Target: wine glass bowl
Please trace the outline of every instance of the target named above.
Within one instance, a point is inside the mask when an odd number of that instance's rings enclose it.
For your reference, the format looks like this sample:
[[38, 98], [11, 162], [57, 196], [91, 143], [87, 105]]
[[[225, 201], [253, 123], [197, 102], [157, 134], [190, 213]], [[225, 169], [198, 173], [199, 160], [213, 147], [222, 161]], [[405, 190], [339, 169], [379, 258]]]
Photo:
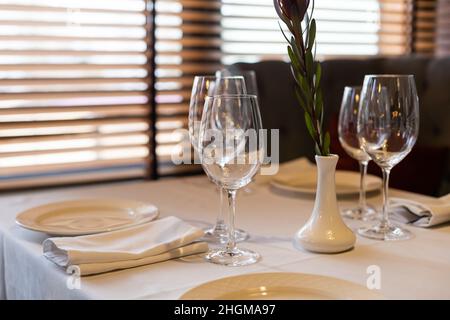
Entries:
[[[253, 70], [244, 70], [231, 66], [230, 66], [225, 69], [220, 70], [216, 72], [216, 76], [220, 77], [231, 76], [241, 76], [244, 78], [247, 92], [249, 94], [258, 96], [258, 89], [257, 85], [256, 72]], [[250, 194], [254, 192], [250, 184], [243, 189], [245, 194]]]
[[370, 157], [361, 147], [357, 132], [358, 111], [361, 93], [361, 87], [354, 87], [346, 86], [344, 90], [342, 101], [339, 114], [338, 129], [338, 134], [341, 145], [347, 154], [354, 159], [358, 161], [360, 169], [360, 189], [358, 206], [355, 208], [344, 209], [341, 214], [347, 218], [359, 220], [368, 220], [374, 218], [376, 215], [376, 211], [367, 205], [366, 200], [365, 179], [367, 171], [367, 167], [370, 160]]
[[411, 234], [408, 230], [390, 223], [388, 215], [388, 190], [389, 176], [391, 169], [406, 157], [413, 147], [417, 139], [419, 131], [419, 103], [413, 75], [367, 75], [365, 78], [359, 107], [357, 131], [359, 140], [363, 149], [382, 170], [383, 174], [383, 215], [381, 221], [375, 226], [359, 229], [359, 234], [371, 238], [383, 240], [402, 240], [411, 238]]
[[361, 92], [361, 87], [355, 86], [356, 87], [345, 86], [340, 110], [339, 117], [339, 123], [338, 128], [339, 140], [343, 148], [349, 156], [358, 161], [370, 161], [370, 158], [361, 147], [357, 134], [357, 117]]

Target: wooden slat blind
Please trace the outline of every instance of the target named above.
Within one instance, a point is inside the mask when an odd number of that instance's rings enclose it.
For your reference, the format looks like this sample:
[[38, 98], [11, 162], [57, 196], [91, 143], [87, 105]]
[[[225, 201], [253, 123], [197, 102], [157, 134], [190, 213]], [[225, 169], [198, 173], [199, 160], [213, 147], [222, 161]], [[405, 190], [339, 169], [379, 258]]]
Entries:
[[414, 8], [413, 25], [414, 29], [413, 40], [413, 50], [415, 53], [432, 55], [435, 51], [436, 30], [437, 4], [437, 0], [414, 0]]
[[0, 0], [0, 189], [140, 177], [145, 177], [147, 167], [151, 162], [149, 150], [150, 132], [148, 95], [150, 89], [148, 59], [151, 54], [148, 50], [149, 32], [147, 25], [145, 1], [138, 0], [107, 1], [103, 0]]
[[[317, 21], [317, 56], [322, 57], [345, 56], [363, 56], [380, 54], [387, 55], [396, 55], [410, 52], [410, 40], [411, 27], [410, 22], [411, 4], [409, 0], [315, 0], [315, 7], [314, 16]], [[272, 0], [222, 0], [222, 11], [223, 15], [222, 24], [223, 30], [222, 35], [223, 41], [224, 63], [233, 63], [239, 61], [246, 61], [251, 62], [266, 59], [285, 57], [285, 41], [280, 33]]]
[[193, 165], [175, 166], [171, 160], [172, 154], [179, 152], [182, 137], [175, 130], [187, 127], [187, 119], [191, 89], [194, 76], [212, 74], [221, 67], [222, 54], [221, 49], [221, 0], [156, 0], [157, 17], [156, 24], [156, 61], [157, 65], [156, 74], [156, 107], [158, 118], [156, 139], [157, 143], [158, 175], [173, 174], [197, 169]]
[[439, 55], [450, 55], [450, 0], [438, 0], [437, 9], [437, 19], [436, 54]]

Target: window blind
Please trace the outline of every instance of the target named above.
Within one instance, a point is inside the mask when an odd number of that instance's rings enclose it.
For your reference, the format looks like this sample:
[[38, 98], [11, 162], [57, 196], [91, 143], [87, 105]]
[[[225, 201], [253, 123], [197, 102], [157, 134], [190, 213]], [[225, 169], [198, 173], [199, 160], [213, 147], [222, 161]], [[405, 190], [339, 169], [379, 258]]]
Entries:
[[438, 0], [437, 7], [437, 16], [436, 49], [436, 55], [450, 55], [450, 0]]
[[145, 1], [137, 0], [110, 1], [106, 0], [0, 0], [0, 189], [142, 177], [146, 175], [152, 160], [149, 150], [151, 132], [149, 94], [152, 86], [148, 61], [151, 54], [148, 44], [149, 40], [148, 17]]
[[199, 169], [198, 167], [189, 165], [174, 165], [171, 157], [181, 152], [183, 148], [183, 137], [177, 129], [187, 128], [189, 102], [194, 75], [211, 75], [221, 68], [221, 7], [221, 0], [156, 0], [157, 17], [156, 22], [156, 107], [158, 120], [156, 124], [156, 140], [157, 144], [156, 151], [158, 163], [158, 174], [162, 176], [172, 174], [176, 174]]
[[415, 53], [432, 55], [435, 51], [436, 32], [436, 19], [437, 13], [436, 9], [437, 1], [435, 0], [414, 0], [414, 14], [413, 25], [414, 29], [413, 38], [413, 50]]
[[[410, 15], [411, 9], [411, 3], [407, 0], [315, 0], [314, 16], [317, 21], [317, 57], [322, 58], [341, 56], [364, 56], [381, 54], [386, 55], [394, 55], [407, 53], [410, 49], [411, 21]], [[223, 41], [222, 47], [224, 54], [222, 61], [227, 64], [242, 61], [254, 62], [262, 59], [285, 58], [286, 45], [285, 40], [280, 33], [277, 16], [273, 7], [273, 0], [223, 0], [222, 11], [223, 16], [221, 24], [223, 29], [222, 35]]]

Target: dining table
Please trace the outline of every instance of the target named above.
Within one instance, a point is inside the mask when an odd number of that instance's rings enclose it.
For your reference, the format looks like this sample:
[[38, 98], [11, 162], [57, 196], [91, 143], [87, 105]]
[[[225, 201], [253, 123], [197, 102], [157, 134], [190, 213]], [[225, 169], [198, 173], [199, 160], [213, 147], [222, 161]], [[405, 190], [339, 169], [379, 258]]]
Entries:
[[[259, 252], [262, 258], [257, 264], [241, 267], [222, 266], [207, 262], [201, 254], [138, 267], [78, 278], [75, 286], [74, 275], [44, 258], [42, 244], [50, 235], [25, 229], [16, 224], [15, 219], [19, 213], [36, 206], [63, 200], [100, 198], [121, 198], [138, 200], [154, 204], [159, 209], [160, 217], [175, 216], [201, 228], [210, 227], [215, 221], [219, 208], [219, 196], [215, 187], [204, 175], [164, 178], [153, 181], [131, 181], [17, 192], [0, 195], [0, 299], [178, 299], [190, 289], [210, 281], [230, 276], [264, 272], [292, 272], [327, 276], [349, 281], [363, 286], [367, 285], [374, 269], [378, 270], [379, 285], [369, 289], [376, 290], [386, 299], [450, 299], [450, 223], [428, 228], [406, 226], [414, 235], [413, 239], [402, 241], [377, 241], [358, 236], [354, 248], [340, 254], [320, 254], [297, 249], [292, 244], [293, 235], [309, 219], [314, 203], [314, 194], [301, 194], [279, 190], [270, 184], [270, 177], [259, 175], [247, 190], [242, 190], [238, 193], [236, 226], [250, 233], [250, 239], [238, 245]], [[428, 196], [392, 189], [390, 195], [419, 201], [425, 200]], [[381, 193], [376, 191], [368, 194], [368, 203], [380, 209], [382, 201]], [[337, 197], [340, 208], [356, 205], [356, 196]], [[352, 230], [371, 222], [345, 219]]]

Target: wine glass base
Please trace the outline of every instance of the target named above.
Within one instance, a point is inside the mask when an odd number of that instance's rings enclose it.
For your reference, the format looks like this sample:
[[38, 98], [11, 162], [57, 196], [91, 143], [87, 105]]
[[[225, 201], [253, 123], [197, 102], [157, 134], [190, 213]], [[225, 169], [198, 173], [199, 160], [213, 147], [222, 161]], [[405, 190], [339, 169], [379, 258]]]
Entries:
[[253, 251], [247, 249], [239, 248], [235, 248], [233, 251], [229, 252], [225, 249], [221, 248], [222, 249], [214, 249], [209, 251], [205, 257], [206, 260], [212, 263], [228, 266], [243, 266], [253, 264], [260, 260], [260, 255]]
[[407, 240], [412, 238], [412, 233], [406, 229], [400, 227], [395, 225], [390, 224], [387, 226], [383, 226], [379, 224], [377, 225], [358, 229], [358, 234], [364, 237], [372, 239], [387, 241]]
[[[223, 244], [227, 243], [228, 239], [228, 232], [226, 228], [220, 228], [215, 227], [205, 230], [205, 234], [203, 238], [203, 240], [210, 243]], [[246, 240], [250, 237], [248, 233], [245, 231], [241, 229], [235, 229], [235, 241], [238, 242], [242, 242]]]
[[346, 218], [356, 220], [370, 221], [376, 219], [378, 215], [377, 211], [373, 208], [367, 205], [365, 209], [358, 208], [344, 209], [341, 211], [341, 215]]

